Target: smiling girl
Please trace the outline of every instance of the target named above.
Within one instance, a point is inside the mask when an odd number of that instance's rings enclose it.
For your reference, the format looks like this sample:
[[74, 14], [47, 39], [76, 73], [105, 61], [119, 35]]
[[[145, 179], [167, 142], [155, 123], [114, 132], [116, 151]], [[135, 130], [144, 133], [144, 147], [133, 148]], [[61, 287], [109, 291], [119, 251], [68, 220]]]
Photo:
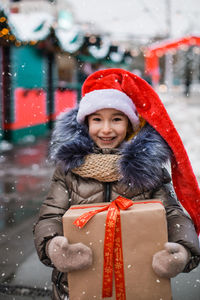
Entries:
[[117, 148], [125, 139], [127, 135], [128, 129], [128, 123], [129, 125], [128, 117], [125, 115], [120, 111], [114, 109], [108, 108], [106, 109], [99, 110], [92, 114], [88, 116], [88, 120], [89, 134], [91, 138], [94, 142], [99, 148]]
[[[63, 237], [62, 217], [71, 205], [114, 201], [119, 195], [135, 201], [160, 198], [165, 208], [168, 227], [168, 242], [163, 246], [163, 250], [156, 253], [152, 258], [152, 268], [158, 276], [170, 278], [175, 276], [181, 272], [189, 272], [199, 264], [200, 258], [200, 252], [197, 234], [200, 230], [200, 209], [198, 203], [200, 199], [200, 191], [185, 150], [180, 138], [158, 96], [151, 87], [142, 79], [127, 71], [119, 69], [109, 69], [95, 72], [85, 80], [82, 91], [83, 97], [78, 108], [63, 114], [57, 123], [52, 136], [51, 147], [51, 158], [57, 165], [53, 176], [49, 193], [40, 210], [40, 214], [34, 229], [35, 243], [40, 260], [45, 264], [54, 268], [52, 277], [53, 285], [53, 299], [63, 299], [68, 295], [67, 272], [89, 267], [92, 263], [92, 250], [82, 243], [70, 245], [67, 238]], [[171, 169], [175, 193], [172, 184], [170, 175], [165, 167], [167, 162], [171, 162]], [[184, 213], [179, 201], [183, 204], [190, 217]], [[130, 228], [130, 238], [134, 229]]]

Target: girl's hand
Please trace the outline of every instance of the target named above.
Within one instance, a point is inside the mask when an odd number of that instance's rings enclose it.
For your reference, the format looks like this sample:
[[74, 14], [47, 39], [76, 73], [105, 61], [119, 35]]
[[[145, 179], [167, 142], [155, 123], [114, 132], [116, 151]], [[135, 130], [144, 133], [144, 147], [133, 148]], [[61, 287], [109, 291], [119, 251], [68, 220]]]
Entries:
[[174, 277], [184, 270], [185, 267], [189, 260], [189, 251], [183, 246], [181, 244], [169, 242], [165, 244], [165, 249], [156, 253], [153, 257], [152, 266], [154, 271], [157, 275], [161, 277], [170, 278]]
[[55, 237], [48, 243], [47, 248], [47, 254], [51, 261], [58, 270], [62, 272], [70, 272], [76, 270], [85, 269], [92, 265], [92, 250], [84, 244], [80, 243], [73, 244], [69, 245], [67, 238], [66, 238], [62, 236], [58, 236], [56, 237]]

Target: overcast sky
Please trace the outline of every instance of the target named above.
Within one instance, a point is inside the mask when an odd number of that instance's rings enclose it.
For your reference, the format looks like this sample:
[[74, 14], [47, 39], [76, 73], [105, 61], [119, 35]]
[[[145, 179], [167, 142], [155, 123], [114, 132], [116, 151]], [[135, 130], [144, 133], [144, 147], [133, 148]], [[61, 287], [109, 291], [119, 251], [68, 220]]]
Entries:
[[[77, 19], [84, 22], [90, 22], [97, 25], [101, 29], [106, 32], [110, 32], [117, 37], [124, 37], [128, 35], [133, 35], [136, 37], [151, 37], [162, 34], [167, 34], [168, 30], [171, 30], [171, 37], [181, 37], [184, 35], [200, 35], [200, 0], [122, 0], [68, 0], [68, 1], [74, 9], [74, 12]], [[170, 21], [171, 19], [171, 27], [170, 25]]]

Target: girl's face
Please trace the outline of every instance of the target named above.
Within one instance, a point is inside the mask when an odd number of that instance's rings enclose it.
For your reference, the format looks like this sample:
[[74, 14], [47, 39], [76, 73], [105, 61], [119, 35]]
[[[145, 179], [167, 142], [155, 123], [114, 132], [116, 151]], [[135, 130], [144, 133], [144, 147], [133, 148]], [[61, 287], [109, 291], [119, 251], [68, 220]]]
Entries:
[[115, 148], [119, 146], [125, 138], [127, 134], [128, 126], [129, 120], [128, 122], [128, 117], [123, 113], [120, 111], [114, 109], [108, 108], [104, 109], [101, 109], [90, 115], [88, 117], [89, 135], [99, 148]]

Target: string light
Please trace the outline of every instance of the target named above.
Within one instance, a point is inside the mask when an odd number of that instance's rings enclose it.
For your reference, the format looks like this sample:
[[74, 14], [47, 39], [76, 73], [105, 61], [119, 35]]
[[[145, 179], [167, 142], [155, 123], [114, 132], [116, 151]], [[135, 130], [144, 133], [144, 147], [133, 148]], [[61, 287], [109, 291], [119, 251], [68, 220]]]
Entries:
[[5, 28], [4, 27], [1, 31], [2, 35], [7, 35], [9, 33], [9, 29]]
[[12, 35], [9, 35], [9, 39], [10, 41], [14, 41], [16, 39], [14, 35], [10, 34]]
[[[30, 45], [34, 45], [38, 42], [36, 41], [24, 42], [22, 42], [18, 40], [16, 40], [16, 38], [14, 34], [12, 34], [9, 27], [5, 27], [0, 30], [0, 38], [2, 38], [8, 42], [14, 42], [14, 43], [16, 47], [20, 47], [20, 46], [29, 44]], [[0, 23], [3, 23], [7, 21], [7, 18], [6, 18], [2, 16], [1, 18], [0, 16]], [[5, 26], [8, 24], [4, 25]]]
[[16, 41], [15, 44], [16, 47], [20, 47], [22, 43], [20, 41]]
[[97, 40], [95, 36], [90, 36], [89, 41], [91, 44], [95, 44]]
[[162, 57], [163, 56], [163, 52], [160, 50], [158, 50], [157, 49], [156, 54], [158, 57]]
[[200, 48], [198, 47], [194, 47], [193, 49], [193, 53], [199, 55], [200, 55]]
[[34, 45], [37, 44], [37, 41], [30, 41], [29, 43], [30, 45]]
[[183, 44], [179, 46], [179, 49], [183, 51], [187, 51], [189, 48], [189, 46], [184, 44]]
[[134, 57], [137, 57], [139, 54], [139, 50], [135, 48], [136, 49], [132, 49], [131, 51], [131, 55]]
[[177, 51], [175, 50], [177, 49], [171, 49], [167, 52], [173, 55], [175, 55]]
[[0, 20], [1, 24], [2, 23], [6, 21], [6, 18], [5, 17], [1, 17]]

